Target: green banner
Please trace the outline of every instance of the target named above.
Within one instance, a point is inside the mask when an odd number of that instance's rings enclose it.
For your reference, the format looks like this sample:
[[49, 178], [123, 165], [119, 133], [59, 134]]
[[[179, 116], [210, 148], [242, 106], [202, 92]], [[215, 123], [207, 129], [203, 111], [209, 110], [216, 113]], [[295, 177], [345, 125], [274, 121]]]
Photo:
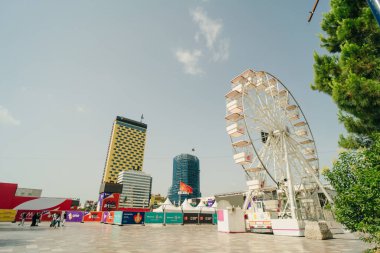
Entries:
[[217, 224], [217, 214], [215, 214], [217, 213], [213, 214], [213, 224]]
[[182, 224], [183, 222], [183, 213], [165, 213], [165, 223], [168, 224]]
[[158, 223], [162, 224], [164, 221], [164, 213], [147, 212], [145, 214], [145, 224], [154, 223]]

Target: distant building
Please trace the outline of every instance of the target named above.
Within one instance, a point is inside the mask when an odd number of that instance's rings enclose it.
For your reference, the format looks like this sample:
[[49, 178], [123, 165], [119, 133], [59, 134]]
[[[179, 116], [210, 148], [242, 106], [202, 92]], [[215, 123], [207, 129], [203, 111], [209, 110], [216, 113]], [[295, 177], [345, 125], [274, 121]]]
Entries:
[[152, 177], [149, 175], [141, 171], [132, 171], [123, 171], [119, 173], [117, 181], [118, 183], [123, 185], [122, 192], [120, 195], [119, 208], [135, 207], [136, 208], [148, 208], [150, 203], [152, 182]]
[[168, 196], [172, 203], [174, 202], [178, 204], [180, 198], [178, 194], [179, 190], [180, 181], [192, 187], [193, 193], [185, 195], [181, 195], [181, 202], [186, 198], [190, 199], [193, 198], [197, 198], [201, 197], [200, 186], [200, 168], [199, 159], [195, 156], [188, 154], [181, 154], [173, 158], [173, 172], [172, 185], [169, 189]]
[[129, 170], [142, 171], [146, 136], [147, 124], [118, 116], [114, 122], [110, 141], [108, 151], [105, 167], [104, 169], [102, 182], [117, 183], [119, 171], [120, 172]]
[[166, 198], [165, 196], [161, 196], [160, 194], [152, 194], [150, 200], [150, 207], [155, 208], [156, 208], [161, 205], [165, 202]]
[[24, 188], [17, 188], [15, 195], [15, 196], [19, 196], [36, 197], [41, 197], [42, 193], [42, 189], [38, 189]]

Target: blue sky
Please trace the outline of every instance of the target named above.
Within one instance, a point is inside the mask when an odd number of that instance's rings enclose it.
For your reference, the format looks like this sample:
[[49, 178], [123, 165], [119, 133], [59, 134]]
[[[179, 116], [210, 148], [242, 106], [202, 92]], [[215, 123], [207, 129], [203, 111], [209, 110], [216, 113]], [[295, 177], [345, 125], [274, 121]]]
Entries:
[[318, 38], [322, 13], [329, 10], [327, 1], [320, 2], [312, 22], [307, 24], [308, 14], [315, 0], [303, 1], [229, 1], [225, 0], [186, 1], [0, 1], [0, 181], [19, 183], [20, 187], [42, 188], [44, 196], [79, 197], [83, 200], [96, 198], [104, 166], [113, 120], [118, 114], [138, 121], [142, 113], [148, 126], [144, 171], [153, 176], [153, 192], [166, 195], [172, 176], [172, 158], [181, 153], [189, 153], [193, 147], [201, 165], [201, 192], [205, 196], [217, 193], [246, 189], [243, 170], [233, 162], [230, 141], [225, 131], [225, 95], [230, 87], [229, 81], [247, 68], [267, 71], [278, 77], [291, 91], [301, 106], [309, 122], [315, 138], [322, 166], [329, 166], [336, 155], [338, 134], [344, 131], [337, 119], [337, 109], [330, 97], [309, 89], [313, 79], [313, 51], [321, 51]]

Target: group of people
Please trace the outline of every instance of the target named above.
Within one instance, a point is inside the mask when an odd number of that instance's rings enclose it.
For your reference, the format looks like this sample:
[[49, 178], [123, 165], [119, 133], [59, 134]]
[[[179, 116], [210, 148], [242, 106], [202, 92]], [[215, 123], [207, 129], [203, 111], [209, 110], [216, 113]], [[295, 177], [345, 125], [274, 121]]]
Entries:
[[[32, 221], [31, 226], [38, 226], [38, 225], [41, 221], [41, 213], [35, 212], [37, 213], [34, 213], [32, 217]], [[20, 216], [21, 218], [20, 223], [17, 225], [21, 226], [24, 226], [26, 218], [27, 218], [27, 213], [23, 212], [23, 214], [22, 212]]]
[[55, 227], [53, 228], [60, 227], [62, 224], [62, 228], [63, 227], [66, 220], [67, 216], [66, 212], [64, 212], [60, 215], [56, 213], [55, 212], [52, 216], [52, 220], [50, 226], [51, 227]]
[[[54, 227], [54, 228], [62, 226], [64, 226], [67, 216], [66, 212], [61, 213], [63, 214], [53, 213], [51, 222], [50, 227]], [[31, 226], [38, 226], [38, 225], [41, 221], [41, 216], [42, 214], [38, 212], [35, 212], [32, 217], [32, 221]], [[24, 226], [26, 218], [27, 218], [27, 214], [26, 212], [22, 212], [20, 216], [21, 219], [19, 224], [17, 225], [21, 226]]]

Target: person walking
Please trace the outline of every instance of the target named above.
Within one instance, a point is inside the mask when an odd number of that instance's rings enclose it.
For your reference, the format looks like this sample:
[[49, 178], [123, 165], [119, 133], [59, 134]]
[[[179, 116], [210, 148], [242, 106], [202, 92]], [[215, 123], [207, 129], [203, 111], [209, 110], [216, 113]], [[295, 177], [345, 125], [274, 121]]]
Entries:
[[65, 223], [67, 218], [67, 214], [65, 210], [62, 215], [62, 227], [63, 227]]
[[50, 226], [51, 227], [55, 227], [56, 223], [56, 216], [55, 212], [52, 216], [52, 220]]
[[21, 219], [19, 224], [17, 225], [21, 226], [19, 225], [24, 226], [24, 224], [26, 217], [26, 213], [24, 212], [22, 212], [20, 216]]
[[36, 213], [34, 213], [32, 217], [32, 221], [31, 226], [36, 226], [38, 225], [36, 225], [37, 221], [38, 214]]
[[59, 214], [55, 214], [56, 219], [55, 220], [55, 226], [53, 227], [57, 228], [55, 227], [60, 227], [60, 222], [61, 222], [60, 218], [61, 218]]

